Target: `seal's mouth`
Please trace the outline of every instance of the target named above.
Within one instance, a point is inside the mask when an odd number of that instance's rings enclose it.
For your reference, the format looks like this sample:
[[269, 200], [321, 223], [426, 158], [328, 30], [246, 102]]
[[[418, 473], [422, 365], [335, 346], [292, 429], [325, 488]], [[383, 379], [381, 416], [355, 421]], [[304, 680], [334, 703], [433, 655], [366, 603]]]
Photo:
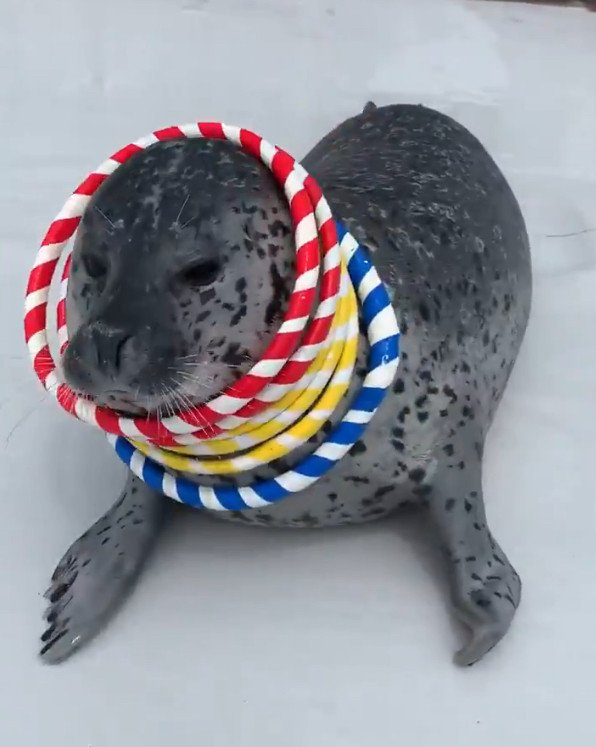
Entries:
[[71, 390], [79, 399], [98, 407], [111, 409], [123, 416], [143, 417], [151, 415], [151, 410], [146, 407], [142, 406], [140, 402], [135, 402], [129, 391], [116, 389], [107, 390], [97, 395], [92, 395], [77, 387], [71, 385]]
[[151, 414], [151, 410], [141, 405], [141, 402], [134, 402], [129, 393], [125, 390], [112, 390], [107, 392], [100, 398], [93, 400], [97, 405], [108, 407], [118, 412], [124, 416], [146, 416]]
[[[161, 419], [168, 417], [188, 409], [188, 401], [185, 401], [179, 393], [159, 394], [153, 393], [133, 395], [128, 389], [109, 389], [93, 395], [72, 386], [72, 390], [80, 399], [100, 408], [108, 409], [124, 417], [141, 417]], [[202, 404], [197, 402], [192, 404]]]
[[115, 381], [113, 386], [108, 380], [102, 383], [96, 381], [91, 389], [87, 389], [79, 384], [69, 376], [69, 367], [63, 368], [63, 374], [66, 382], [76, 396], [98, 407], [108, 409], [124, 417], [142, 417], [160, 420], [176, 415], [205, 404], [231, 387], [254, 365], [255, 359], [247, 354], [242, 364], [230, 365], [215, 361], [195, 361], [190, 365], [188, 360], [183, 359], [170, 366], [171, 374], [163, 378], [158, 378], [146, 382], [142, 387], [134, 377], [129, 385]]

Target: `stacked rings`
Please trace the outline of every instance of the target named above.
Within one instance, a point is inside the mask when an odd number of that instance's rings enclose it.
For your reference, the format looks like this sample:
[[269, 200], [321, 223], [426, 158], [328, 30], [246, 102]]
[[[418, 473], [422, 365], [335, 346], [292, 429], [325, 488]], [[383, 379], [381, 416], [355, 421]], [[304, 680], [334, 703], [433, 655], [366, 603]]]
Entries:
[[[389, 297], [365, 251], [334, 217], [316, 182], [288, 154], [247, 130], [215, 123], [202, 123], [162, 129], [120, 150], [97, 169], [76, 189], [46, 233], [29, 279], [25, 308], [25, 335], [37, 376], [67, 412], [106, 431], [118, 455], [138, 476], [159, 492], [194, 506], [222, 510], [235, 510], [266, 505], [307, 487], [328, 471], [355, 443], [374, 414], [395, 375], [399, 359], [399, 330]], [[126, 418], [81, 398], [58, 379], [48, 343], [46, 320], [49, 289], [62, 251], [75, 232], [86, 207], [94, 192], [119, 165], [157, 141], [183, 137], [205, 137], [229, 140], [267, 165], [284, 189], [293, 223], [296, 248], [296, 281], [282, 325], [260, 361], [230, 389], [205, 404], [163, 420], [155, 418]], [[319, 448], [291, 471], [249, 487], [199, 486], [183, 474], [227, 474], [249, 470], [290, 453], [317, 432], [344, 397], [354, 369], [359, 336], [357, 294], [370, 345], [368, 374], [347, 415]], [[70, 256], [64, 266], [58, 312], [58, 330], [61, 353], [67, 345], [65, 302], [70, 264]]]

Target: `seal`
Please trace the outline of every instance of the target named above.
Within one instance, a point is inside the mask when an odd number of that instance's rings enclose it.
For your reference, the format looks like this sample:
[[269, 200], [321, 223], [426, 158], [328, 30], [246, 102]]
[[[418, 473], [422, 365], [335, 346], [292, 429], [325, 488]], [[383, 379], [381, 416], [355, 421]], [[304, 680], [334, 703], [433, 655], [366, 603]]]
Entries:
[[[401, 331], [401, 363], [393, 385], [364, 434], [341, 461], [314, 486], [263, 509], [213, 512], [220, 519], [272, 527], [324, 527], [377, 520], [412, 502], [424, 510], [448, 562], [453, 609], [469, 632], [454, 661], [462, 666], [477, 662], [505, 636], [522, 596], [520, 578], [488, 528], [483, 498], [482, 465], [485, 439], [523, 341], [531, 306], [532, 280], [529, 243], [521, 210], [503, 174], [479, 141], [455, 120], [423, 106], [393, 105], [378, 108], [370, 101], [362, 112], [327, 134], [301, 162], [320, 186], [334, 213], [368, 252], [391, 297]], [[69, 338], [62, 362], [66, 383], [93, 401], [128, 414], [153, 413], [164, 416], [207, 401], [251, 369], [275, 334], [292, 288], [295, 266], [291, 220], [282, 193], [266, 168], [226, 141], [177, 139], [157, 143], [131, 158], [101, 185], [85, 211], [74, 246], [67, 300]], [[94, 637], [127, 597], [164, 525], [171, 504], [131, 473], [117, 503], [70, 547], [52, 575], [41, 656], [47, 663], [61, 662]], [[345, 397], [319, 433], [289, 455], [249, 471], [223, 477], [200, 477], [203, 485], [225, 480], [239, 486], [273, 477], [306, 457], [341, 419], [366, 373], [367, 341], [361, 333], [355, 374]]]

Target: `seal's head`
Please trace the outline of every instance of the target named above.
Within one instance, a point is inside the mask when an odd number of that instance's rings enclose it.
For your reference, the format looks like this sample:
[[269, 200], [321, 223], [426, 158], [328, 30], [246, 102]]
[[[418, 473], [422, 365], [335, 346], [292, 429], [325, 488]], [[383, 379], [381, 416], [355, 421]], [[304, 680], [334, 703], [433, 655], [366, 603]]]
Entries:
[[69, 344], [62, 360], [66, 382], [76, 391], [107, 407], [133, 413], [142, 411], [166, 414], [209, 400], [249, 370], [260, 357], [278, 329], [294, 282], [294, 244], [291, 221], [284, 195], [266, 167], [225, 140], [180, 139], [156, 143], [126, 162], [97, 190], [82, 219], [74, 245], [67, 299]]

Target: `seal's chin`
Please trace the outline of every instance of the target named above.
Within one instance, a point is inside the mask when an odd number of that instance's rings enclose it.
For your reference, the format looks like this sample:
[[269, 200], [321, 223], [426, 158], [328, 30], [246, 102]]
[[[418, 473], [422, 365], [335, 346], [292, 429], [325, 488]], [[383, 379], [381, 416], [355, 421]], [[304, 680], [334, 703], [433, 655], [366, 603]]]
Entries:
[[126, 417], [154, 417], [163, 418], [174, 415], [203, 403], [199, 400], [189, 397], [188, 393], [168, 387], [163, 386], [160, 391], [167, 391], [167, 394], [159, 394], [151, 392], [145, 393], [140, 390], [109, 389], [91, 396], [81, 392], [76, 392], [97, 406], [106, 408]]
[[92, 395], [83, 391], [72, 389], [80, 397], [94, 404], [95, 406], [109, 409], [127, 417], [136, 417], [149, 415], [150, 411], [140, 399], [135, 398], [132, 393], [122, 390], [117, 390], [107, 391]]

